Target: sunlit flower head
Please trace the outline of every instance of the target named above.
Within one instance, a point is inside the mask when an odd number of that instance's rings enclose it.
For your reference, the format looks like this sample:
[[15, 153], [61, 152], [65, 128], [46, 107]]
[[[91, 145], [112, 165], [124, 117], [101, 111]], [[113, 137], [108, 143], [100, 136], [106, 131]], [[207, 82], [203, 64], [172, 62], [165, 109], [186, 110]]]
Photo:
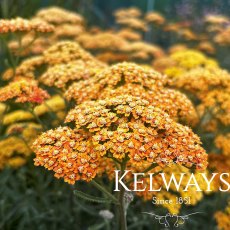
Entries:
[[[61, 111], [63, 111], [66, 107], [64, 99], [60, 96], [58, 95], [54, 95], [49, 99], [45, 101], [45, 102], [34, 107], [34, 112], [36, 116], [41, 116], [51, 111], [54, 113]], [[16, 122], [23, 121], [33, 120], [34, 118], [33, 114], [31, 114], [31, 112], [20, 109], [7, 113], [3, 118], [3, 124], [6, 125], [12, 124]]]
[[137, 41], [141, 40], [142, 37], [140, 33], [136, 32], [133, 30], [128, 28], [124, 28], [124, 29], [119, 30], [117, 34], [118, 35], [123, 38], [129, 41]]
[[103, 99], [127, 94], [128, 95], [136, 96], [149, 101], [151, 105], [155, 106], [161, 109], [170, 115], [171, 118], [177, 121], [187, 124], [191, 126], [195, 125], [198, 121], [198, 117], [195, 109], [191, 101], [183, 94], [178, 91], [171, 89], [164, 88], [160, 89], [154, 89], [154, 87], [150, 90], [146, 90], [143, 86], [130, 83], [116, 88], [107, 88], [100, 92], [99, 98], [103, 98]]
[[167, 78], [156, 71], [141, 67], [133, 63], [124, 62], [124, 63], [117, 64], [107, 68], [99, 73], [94, 78], [87, 81], [83, 81], [76, 83], [70, 86], [68, 90], [66, 91], [65, 95], [68, 100], [73, 99], [79, 103], [85, 100], [93, 99], [97, 99], [100, 95], [104, 89], [108, 88], [113, 89], [120, 86], [125, 85], [130, 83], [140, 85], [150, 90], [155, 87], [162, 87], [167, 82]]
[[197, 50], [198, 49], [203, 52], [210, 54], [214, 54], [216, 51], [216, 50], [213, 44], [212, 43], [207, 41], [204, 41], [198, 44], [200, 45], [197, 46]]
[[211, 24], [216, 24], [218, 25], [225, 24], [229, 23], [230, 19], [227, 17], [222, 15], [214, 14], [209, 14], [205, 16], [204, 21]]
[[122, 18], [118, 18], [116, 21], [117, 24], [130, 28], [135, 29], [133, 30], [147, 31], [147, 25], [145, 21], [139, 18], [129, 17], [126, 17]]
[[230, 35], [230, 28], [228, 28], [221, 30], [214, 38], [214, 40], [217, 44], [222, 45], [230, 45], [229, 37]]
[[127, 52], [130, 54], [131, 58], [131, 60], [135, 58], [135, 54], [137, 57], [137, 54], [141, 53], [146, 55], [145, 58], [141, 58], [145, 60], [151, 59], [149, 60], [151, 60], [155, 58], [159, 58], [164, 56], [164, 52], [159, 46], [151, 44], [141, 41], [136, 41], [138, 42], [134, 42], [127, 44], [124, 48], [123, 46], [123, 51]]
[[5, 138], [0, 140], [0, 169], [4, 169], [3, 168], [8, 166], [10, 167], [17, 168], [23, 165], [27, 162], [28, 157], [31, 155], [32, 151], [30, 147], [30, 146], [34, 140], [41, 131], [42, 129], [41, 125], [36, 124], [31, 122], [27, 123], [16, 123], [8, 127], [5, 134]]
[[73, 39], [77, 37], [82, 34], [85, 30], [85, 29], [82, 25], [68, 24], [61, 24], [60, 26], [59, 24], [55, 30], [55, 31], [54, 35], [56, 39], [67, 38], [73, 38]]

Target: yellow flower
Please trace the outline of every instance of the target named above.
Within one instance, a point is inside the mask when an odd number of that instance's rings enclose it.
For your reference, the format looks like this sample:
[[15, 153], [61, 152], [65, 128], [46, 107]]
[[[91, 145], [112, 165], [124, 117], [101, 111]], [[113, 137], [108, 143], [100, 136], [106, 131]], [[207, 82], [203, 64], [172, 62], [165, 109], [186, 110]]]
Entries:
[[21, 166], [25, 164], [28, 158], [32, 152], [30, 146], [34, 140], [38, 135], [41, 132], [42, 128], [40, 125], [33, 123], [15, 123], [7, 128], [6, 133], [5, 133], [8, 137], [0, 141], [0, 169], [1, 169], [7, 166], [14, 167], [16, 168]]
[[[49, 110], [51, 109], [53, 113], [64, 109], [65, 107], [65, 103], [63, 98], [58, 95], [54, 95], [52, 98], [46, 101], [42, 104], [35, 107], [34, 110], [35, 114], [38, 116], [40, 116], [48, 112], [52, 112]], [[30, 120], [34, 119], [34, 116], [29, 112], [22, 110], [17, 110], [6, 114], [3, 118], [3, 124], [6, 125], [11, 124], [15, 122], [22, 121]]]

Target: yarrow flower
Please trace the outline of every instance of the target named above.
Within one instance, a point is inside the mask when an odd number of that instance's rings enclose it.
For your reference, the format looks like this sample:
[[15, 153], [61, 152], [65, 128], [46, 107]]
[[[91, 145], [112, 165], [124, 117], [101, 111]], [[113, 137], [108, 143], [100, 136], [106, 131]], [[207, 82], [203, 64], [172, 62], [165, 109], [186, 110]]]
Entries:
[[114, 16], [117, 18], [123, 18], [132, 17], [136, 18], [141, 16], [142, 14], [140, 10], [141, 9], [139, 9], [135, 7], [131, 7], [129, 8], [125, 8], [125, 9], [123, 8], [119, 9], [114, 12]]
[[130, 158], [129, 162], [134, 165], [141, 165], [145, 163], [156, 163], [164, 167], [171, 164], [176, 163], [199, 169], [204, 169], [207, 165], [207, 156], [205, 152], [201, 147], [199, 138], [187, 127], [174, 122], [169, 116], [160, 109], [149, 105], [148, 101], [136, 97], [128, 96], [122, 96], [103, 100], [85, 102], [77, 106], [68, 113], [65, 122], [74, 124], [75, 128], [61, 127], [55, 130], [50, 130], [43, 134], [34, 142], [33, 147], [36, 154], [35, 164], [43, 166], [54, 171], [56, 177], [64, 177], [65, 181], [72, 184], [78, 180], [84, 180], [89, 181], [93, 179], [97, 173], [101, 174], [100, 166], [105, 159], [111, 158], [122, 160], [126, 157]]
[[164, 88], [160, 89], [154, 89], [146, 91], [142, 86], [130, 84], [126, 84], [126, 85], [113, 89], [108, 88], [102, 91], [99, 98], [104, 99], [110, 97], [118, 96], [127, 94], [128, 95], [136, 96], [149, 101], [151, 105], [155, 106], [161, 109], [170, 115], [170, 117], [176, 121], [178, 121], [189, 124], [193, 127], [198, 121], [198, 116], [192, 103], [186, 96], [178, 91], [171, 89]]
[[97, 34], [96, 35], [95, 33], [93, 37], [92, 34], [88, 33], [83, 33], [83, 34], [78, 36], [77, 40], [82, 47], [88, 50], [92, 51], [96, 50], [96, 51], [100, 50], [104, 50], [108, 51], [110, 50], [115, 51], [117, 52], [121, 50], [126, 46], [128, 45], [128, 43], [125, 39], [118, 35], [110, 32], [102, 32]]
[[[34, 107], [34, 114], [39, 117], [48, 113], [52, 110], [52, 112], [55, 112], [57, 116], [59, 112], [63, 112], [64, 111], [66, 106], [65, 103], [64, 99], [58, 95], [54, 95], [49, 99], [45, 101], [45, 103], [40, 104]], [[34, 119], [34, 115], [31, 112], [20, 109], [7, 113], [3, 118], [3, 125], [7, 125], [12, 124], [16, 122], [29, 120]]]
[[226, 27], [228, 28], [224, 29], [217, 34], [214, 38], [214, 40], [217, 44], [225, 46], [230, 44], [229, 39], [228, 39], [230, 35], [230, 28]]
[[26, 80], [22, 79], [10, 83], [6, 86], [2, 88], [0, 88], [0, 102], [2, 102], [6, 101], [10, 99], [15, 99], [15, 102], [22, 103], [29, 102], [34, 103], [38, 103], [38, 104], [42, 103], [45, 99], [49, 98], [49, 94], [44, 90], [38, 87], [38, 85], [36, 81], [30, 80]]
[[129, 63], [123, 62], [125, 63], [116, 64], [109, 68], [107, 68], [99, 73], [93, 78], [86, 81], [82, 81], [77, 83], [73, 83], [65, 93], [65, 95], [68, 100], [73, 99], [78, 103], [86, 100], [95, 99], [99, 98], [100, 93], [101, 94], [102, 90], [107, 88], [112, 89], [120, 86], [129, 83], [140, 85], [148, 89], [150, 89], [155, 86], [156, 87], [160, 87], [167, 83], [167, 78], [159, 73], [153, 70], [148, 70], [141, 67], [133, 63]]
[[66, 118], [66, 123], [73, 122], [77, 129], [84, 129], [93, 134], [92, 139], [96, 151], [103, 157], [109, 153], [113, 158], [122, 159], [127, 155], [134, 164], [141, 164], [145, 161], [152, 163], [157, 162], [160, 166], [168, 165], [174, 162], [190, 166], [194, 165], [198, 168], [205, 168], [207, 164], [207, 157], [204, 150], [200, 146], [200, 140], [190, 129], [175, 122], [165, 113], [160, 109], [151, 105], [148, 101], [138, 98], [124, 95], [122, 96], [96, 101], [89, 101], [81, 104], [70, 111]]
[[66, 98], [69, 99], [74, 98], [78, 103], [90, 99], [102, 99], [127, 94], [143, 98], [149, 101], [151, 105], [159, 107], [166, 112], [175, 120], [179, 120], [192, 125], [196, 124], [198, 121], [198, 117], [194, 107], [189, 99], [183, 94], [176, 90], [168, 89], [163, 87], [167, 81], [166, 77], [151, 69], [144, 68], [135, 64], [123, 62], [125, 63], [113, 65], [113, 66], [102, 71], [93, 78], [87, 81], [83, 81], [76, 83], [69, 87], [65, 94]]

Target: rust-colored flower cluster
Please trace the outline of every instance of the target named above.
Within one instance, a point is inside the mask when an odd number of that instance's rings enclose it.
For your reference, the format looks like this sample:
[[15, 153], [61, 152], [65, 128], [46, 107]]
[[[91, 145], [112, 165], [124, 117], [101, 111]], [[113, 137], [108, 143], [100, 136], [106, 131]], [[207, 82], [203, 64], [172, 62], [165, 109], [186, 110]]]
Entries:
[[69, 84], [72, 82], [88, 78], [93, 76], [101, 70], [107, 66], [104, 63], [99, 61], [89, 53], [80, 47], [77, 42], [66, 41], [62, 41], [52, 46], [48, 49], [41, 55], [26, 59], [14, 70], [12, 68], [5, 71], [3, 75], [3, 79], [6, 80], [22, 78], [25, 79], [38, 79], [39, 83], [41, 83], [50, 86], [55, 86], [58, 88], [65, 88], [67, 84]]
[[3, 102], [11, 99], [15, 99], [15, 102], [22, 103], [29, 102], [34, 103], [38, 103], [38, 104], [42, 103], [45, 99], [49, 98], [49, 94], [44, 90], [38, 87], [37, 82], [32, 80], [27, 80], [21, 79], [23, 80], [19, 80], [12, 82], [8, 85], [4, 87], [0, 88], [0, 102]]
[[[203, 19], [205, 32], [197, 33], [193, 28], [191, 21], [170, 23], [163, 15], [154, 11], [143, 14], [138, 8], [120, 9], [114, 13], [117, 25], [112, 29], [103, 29], [96, 26], [88, 27], [82, 15], [56, 7], [49, 7], [38, 11], [33, 18], [28, 20], [20, 18], [0, 20], [0, 33], [3, 39], [11, 38], [10, 33], [15, 33], [20, 40], [9, 41], [8, 45], [12, 53], [12, 60], [5, 62], [12, 66], [2, 74], [3, 86], [0, 90], [0, 115], [0, 135], [4, 136], [0, 141], [0, 169], [10, 166], [15, 168], [24, 164], [32, 152], [31, 146], [36, 155], [34, 161], [36, 166], [42, 166], [54, 172], [56, 178], [63, 178], [66, 183], [73, 184], [80, 180], [88, 182], [95, 179], [102, 179], [100, 183], [114, 179], [114, 169], [154, 173], [164, 172], [168, 181], [173, 172], [178, 180], [179, 173], [186, 173], [179, 192], [173, 184], [170, 191], [163, 189], [159, 192], [144, 191], [135, 193], [145, 200], [151, 200], [153, 195], [162, 200], [169, 199], [174, 203], [162, 205], [173, 214], [178, 214], [182, 205], [175, 204], [178, 196], [191, 198], [191, 205], [197, 204], [204, 196], [203, 192], [196, 191], [195, 187], [187, 191], [183, 190], [186, 181], [193, 172], [201, 188], [205, 184], [197, 170], [205, 170], [210, 161], [208, 169], [204, 171], [209, 177], [211, 173], [222, 173], [229, 171], [230, 139], [229, 129], [230, 121], [230, 75], [227, 70], [223, 70], [213, 57], [218, 57], [219, 45], [229, 45], [229, 18], [221, 15], [209, 15]], [[163, 183], [162, 177], [158, 175], [153, 178], [154, 187], [161, 187]], [[133, 190], [132, 175], [128, 174], [124, 182]], [[216, 217], [218, 224], [222, 218], [227, 222], [226, 213], [217, 213]], [[138, 186], [150, 186], [150, 178], [143, 178], [144, 183]], [[217, 192], [220, 182], [215, 178], [213, 191]], [[18, 64], [21, 57], [14, 60], [14, 56], [28, 56]], [[21, 103], [32, 103], [37, 105], [23, 106]], [[165, 44], [163, 49], [159, 44]], [[219, 225], [225, 229], [226, 225]], [[16, 105], [12, 101], [20, 103]]]

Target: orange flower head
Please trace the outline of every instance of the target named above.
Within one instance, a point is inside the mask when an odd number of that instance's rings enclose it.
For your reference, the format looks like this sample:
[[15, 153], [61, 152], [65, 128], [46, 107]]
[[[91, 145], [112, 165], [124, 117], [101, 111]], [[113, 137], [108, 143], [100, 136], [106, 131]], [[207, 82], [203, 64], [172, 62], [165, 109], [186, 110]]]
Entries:
[[94, 150], [101, 156], [111, 156], [118, 159], [122, 159], [128, 156], [131, 162], [138, 165], [147, 162], [151, 163], [155, 162], [162, 166], [169, 165], [173, 163], [183, 164], [189, 167], [194, 166], [199, 169], [204, 169], [207, 165], [207, 155], [200, 145], [199, 137], [194, 134], [190, 128], [179, 124], [172, 120], [167, 113], [152, 105], [147, 101], [140, 98], [127, 95], [111, 98], [106, 98], [105, 100], [91, 101], [87, 101], [77, 106], [69, 112], [66, 118], [67, 123], [73, 123], [77, 129], [84, 129], [92, 140], [94, 146]]

